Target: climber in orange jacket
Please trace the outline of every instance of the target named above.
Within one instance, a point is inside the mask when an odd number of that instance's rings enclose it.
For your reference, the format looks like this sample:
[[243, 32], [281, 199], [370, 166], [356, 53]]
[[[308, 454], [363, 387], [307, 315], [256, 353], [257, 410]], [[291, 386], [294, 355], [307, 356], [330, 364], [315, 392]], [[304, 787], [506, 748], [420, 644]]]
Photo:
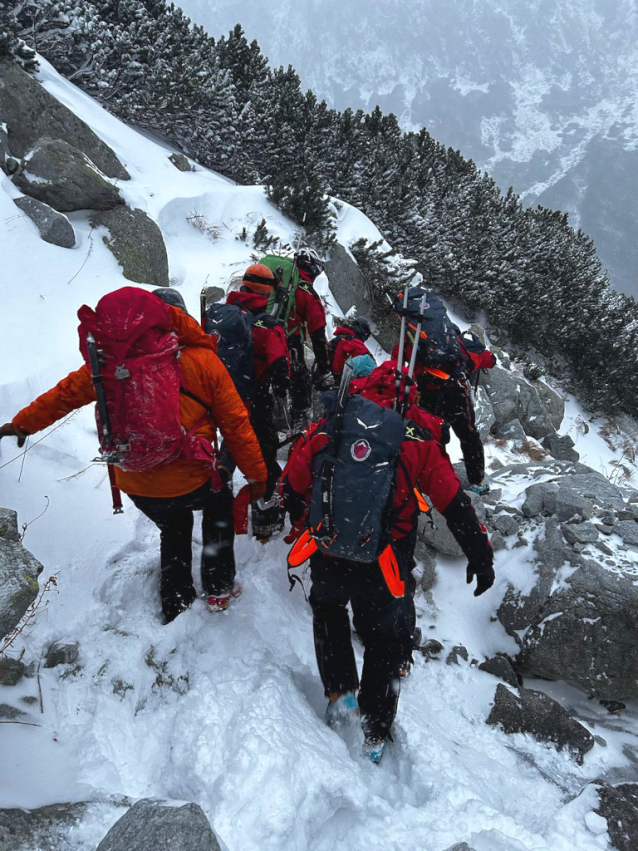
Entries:
[[[191, 605], [196, 595], [191, 576], [193, 510], [203, 510], [202, 581], [212, 610], [223, 609], [239, 593], [234, 581], [235, 567], [231, 548], [231, 559], [214, 558], [219, 536], [216, 521], [221, 514], [219, 499], [233, 498], [228, 489], [214, 490], [211, 463], [180, 457], [140, 473], [115, 467], [116, 484], [159, 527], [161, 536], [161, 596], [165, 621], [169, 622]], [[267, 474], [265, 465], [245, 407], [226, 369], [214, 351], [214, 343], [186, 313], [161, 301], [154, 295], [138, 288], [126, 287], [104, 297], [97, 307], [116, 297], [134, 299], [148, 311], [159, 310], [161, 330], [175, 335], [179, 343], [179, 366], [182, 390], [179, 395], [179, 416], [184, 432], [215, 445], [218, 428], [241, 471], [250, 482], [252, 499], [256, 501], [265, 494]], [[11, 421], [0, 427], [0, 438], [13, 435], [20, 440], [49, 426], [75, 409], [97, 400], [89, 366], [84, 364], [15, 415]]]

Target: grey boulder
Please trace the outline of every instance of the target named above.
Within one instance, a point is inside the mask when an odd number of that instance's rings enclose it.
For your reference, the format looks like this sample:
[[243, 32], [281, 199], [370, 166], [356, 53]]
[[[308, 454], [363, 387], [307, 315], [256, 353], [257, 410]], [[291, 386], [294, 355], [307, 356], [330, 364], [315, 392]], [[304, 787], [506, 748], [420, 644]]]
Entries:
[[548, 414], [553, 427], [556, 429], [560, 428], [564, 417], [565, 407], [565, 399], [542, 380], [537, 380], [531, 383], [536, 390]]
[[499, 367], [493, 367], [482, 380], [493, 407], [497, 435], [510, 421], [518, 419], [526, 434], [538, 440], [556, 431], [544, 406], [537, 390], [523, 378], [515, 375]]
[[27, 666], [20, 660], [14, 659], [7, 657], [0, 657], [0, 685], [5, 686], [14, 686], [26, 676], [27, 672]]
[[62, 803], [45, 806], [34, 810], [12, 809], [0, 809], [0, 851], [53, 851], [69, 847], [69, 832], [80, 822], [88, 806], [84, 803]]
[[496, 691], [494, 704], [486, 723], [490, 725], [500, 726], [505, 733], [528, 733], [539, 741], [553, 743], [560, 749], [566, 749], [575, 755], [577, 762], [582, 763], [584, 755], [594, 746], [595, 740], [591, 733], [582, 725], [573, 719], [561, 705], [543, 693], [533, 690], [521, 688], [518, 694], [511, 691], [504, 685], [498, 684]]
[[173, 165], [180, 171], [185, 172], [193, 172], [196, 170], [185, 155], [180, 153], [173, 153], [168, 158]]
[[581, 563], [580, 557], [576, 554], [571, 546], [567, 545], [555, 518], [549, 518], [544, 529], [536, 538], [533, 546], [535, 579], [534, 585], [529, 593], [524, 594], [512, 585], [509, 586], [497, 612], [498, 618], [508, 633], [520, 641], [519, 632], [539, 623], [544, 619], [544, 611], [550, 597], [555, 577], [560, 569], [566, 564], [577, 566]]
[[78, 149], [63, 140], [43, 137], [24, 162], [22, 171], [13, 178], [15, 184], [27, 195], [45, 203], [60, 212], [66, 212], [84, 209], [109, 210], [118, 205], [123, 204], [123, 200], [116, 186], [108, 181], [89, 159]]
[[599, 806], [596, 812], [607, 820], [608, 831], [613, 846], [619, 851], [635, 851], [638, 846], [638, 784], [626, 783], [614, 787], [602, 780], [596, 782], [599, 800]]
[[50, 646], [46, 654], [44, 665], [45, 668], [53, 668], [65, 664], [71, 664], [77, 661], [79, 657], [79, 644], [77, 643], [56, 643]]
[[555, 433], [547, 436], [541, 441], [541, 445], [556, 459], [577, 462], [580, 456], [575, 447], [573, 439], [568, 435], [561, 436]]
[[46, 136], [63, 140], [81, 151], [108, 177], [124, 180], [129, 179], [129, 175], [112, 150], [77, 116], [54, 97], [35, 79], [13, 63], [1, 62], [0, 67], [0, 115], [6, 124], [9, 149], [14, 157], [23, 158], [33, 149], [41, 138]]
[[10, 632], [18, 623], [38, 594], [38, 578], [43, 569], [42, 565], [18, 542], [0, 538], [0, 637]]
[[11, 509], [4, 508], [0, 508], [0, 538], [4, 538], [10, 541], [18, 542], [20, 539], [18, 528], [17, 512]]
[[511, 441], [518, 448], [522, 447], [527, 442], [527, 436], [523, 427], [519, 419], [512, 419], [506, 423], [499, 425], [496, 429], [496, 437], [505, 440]]
[[121, 206], [112, 210], [92, 213], [90, 223], [94, 228], [103, 227], [107, 229], [108, 235], [103, 236], [103, 241], [114, 255], [122, 268], [124, 277], [131, 281], [158, 286], [169, 286], [168, 259], [165, 244], [159, 227], [144, 211], [126, 206]]
[[482, 440], [485, 441], [491, 432], [496, 420], [492, 404], [486, 390], [480, 386], [475, 394], [474, 403], [477, 429]]
[[502, 512], [494, 516], [491, 522], [492, 527], [506, 537], [516, 534], [519, 528], [519, 524], [514, 516], [506, 512]]
[[197, 804], [191, 803], [181, 806], [175, 806], [163, 801], [145, 799], [138, 802], [116, 822], [99, 844], [97, 851], [158, 851], [162, 849], [171, 849], [171, 851], [220, 851], [220, 846], [203, 811]]
[[518, 677], [508, 657], [501, 655], [497, 655], [479, 664], [479, 669], [501, 679], [516, 689], [519, 684]]
[[598, 540], [599, 534], [594, 524], [587, 522], [577, 524], [563, 523], [562, 528], [563, 534], [568, 543], [575, 544], [584, 544], [593, 543]]
[[[599, 698], [610, 700], [634, 699], [638, 697], [638, 591], [634, 585], [635, 577], [609, 571], [596, 561], [586, 559], [572, 552], [565, 561], [578, 568], [562, 582], [554, 593], [549, 595], [536, 616], [528, 621], [533, 625], [527, 630], [517, 663], [520, 670], [549, 679], [562, 680], [577, 684]], [[556, 561], [566, 556], [559, 550], [551, 557]]]
[[38, 229], [41, 237], [45, 242], [65, 248], [72, 248], [75, 244], [75, 235], [73, 227], [66, 216], [44, 203], [33, 198], [24, 196], [13, 200], [15, 204], [31, 219]]
[[629, 546], [638, 546], [638, 523], [633, 520], [622, 520], [613, 527], [613, 531], [621, 536], [625, 544]]

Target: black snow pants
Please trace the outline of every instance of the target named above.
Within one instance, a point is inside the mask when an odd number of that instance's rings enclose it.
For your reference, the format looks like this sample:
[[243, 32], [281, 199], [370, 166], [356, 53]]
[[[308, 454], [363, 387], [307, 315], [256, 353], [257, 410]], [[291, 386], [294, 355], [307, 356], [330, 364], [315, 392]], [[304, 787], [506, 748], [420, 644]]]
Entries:
[[[278, 483], [282, 470], [277, 460], [278, 438], [274, 415], [274, 401], [267, 384], [260, 384], [253, 395], [250, 412], [250, 421], [258, 441], [268, 473], [266, 499], [271, 497]], [[253, 504], [252, 514], [253, 522], [253, 530], [255, 534], [267, 537], [271, 533], [282, 528], [283, 524], [283, 514], [278, 506], [264, 510]]]
[[291, 418], [294, 428], [307, 424], [308, 420], [308, 411], [312, 402], [312, 387], [309, 370], [305, 362], [304, 345], [300, 335], [289, 335], [288, 342], [291, 364], [291, 384], [290, 389], [291, 411]]
[[167, 623], [171, 621], [197, 597], [192, 578], [192, 555], [193, 511], [202, 510], [202, 534], [203, 544], [201, 566], [201, 580], [206, 595], [220, 594], [233, 588], [235, 575], [234, 542], [234, 529], [232, 517], [232, 491], [227, 486], [218, 492], [212, 491], [209, 482], [190, 493], [175, 497], [158, 498], [129, 495], [136, 507], [158, 526], [160, 533], [160, 556], [161, 568], [160, 591], [164, 616]]
[[[342, 559], [330, 558], [316, 552], [310, 559], [312, 586], [309, 600], [312, 607], [315, 648], [319, 670], [326, 696], [358, 690], [359, 680], [351, 638], [350, 622], [347, 605], [352, 604], [353, 625], [364, 646], [364, 660], [358, 699], [362, 717], [362, 724], [365, 735], [374, 740], [386, 740], [396, 714], [400, 689], [400, 670], [411, 654], [414, 625], [413, 595], [408, 593], [402, 598], [393, 597], [387, 587], [378, 563], [362, 564]], [[408, 589], [408, 573], [412, 563], [412, 553], [406, 553], [400, 542], [395, 549], [402, 576]]]
[[419, 381], [420, 406], [425, 410], [449, 423], [460, 442], [469, 483], [478, 484], [483, 482], [485, 474], [484, 449], [479, 433], [475, 425], [475, 413], [469, 383], [466, 379], [461, 379], [439, 389], [426, 389]]

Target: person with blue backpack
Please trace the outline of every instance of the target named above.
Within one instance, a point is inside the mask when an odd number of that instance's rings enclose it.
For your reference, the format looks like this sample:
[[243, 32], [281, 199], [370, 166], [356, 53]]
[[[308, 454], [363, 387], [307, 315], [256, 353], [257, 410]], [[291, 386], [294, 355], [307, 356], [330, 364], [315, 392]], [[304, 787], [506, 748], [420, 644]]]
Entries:
[[[432, 414], [448, 422], [460, 442], [470, 490], [480, 495], [488, 492], [490, 487], [485, 477], [485, 462], [483, 445], [476, 423], [473, 394], [470, 379], [474, 374], [478, 378], [479, 370], [492, 368], [497, 361], [474, 334], [461, 334], [460, 330], [450, 319], [443, 303], [437, 295], [421, 286], [409, 288], [405, 302], [401, 293], [395, 298], [394, 310], [406, 320], [404, 358], [409, 361], [416, 340], [416, 358], [414, 372], [420, 397], [420, 406]], [[425, 304], [420, 317], [420, 303]], [[420, 318], [421, 322], [417, 334], [417, 324]]]
[[[250, 421], [260, 446], [268, 473], [267, 490], [264, 499], [252, 508], [252, 534], [264, 543], [284, 525], [277, 499], [272, 499], [281, 474], [281, 468], [277, 460], [278, 434], [275, 422], [274, 396], [283, 404], [290, 385], [290, 359], [284, 329], [267, 310], [269, 299], [276, 285], [275, 274], [263, 264], [254, 264], [247, 268], [242, 278], [240, 288], [229, 293], [225, 304], [204, 305], [202, 321], [205, 330], [217, 340], [217, 353], [228, 370], [250, 414]], [[220, 469], [227, 478], [231, 478], [235, 464], [222, 445]]]
[[[310, 559], [311, 585], [310, 597], [317, 663], [328, 702], [325, 719], [332, 726], [361, 719], [364, 737], [363, 754], [376, 764], [381, 760], [397, 710], [402, 670], [413, 649], [414, 619], [412, 571], [418, 516], [424, 505], [423, 494], [427, 494], [444, 518], [467, 558], [467, 583], [476, 578], [475, 597], [487, 591], [494, 582], [493, 555], [486, 529], [479, 522], [469, 497], [464, 492], [441, 443], [441, 422], [416, 406], [410, 371], [398, 370], [396, 361], [377, 368], [367, 379], [360, 379], [351, 387], [351, 362], [345, 363], [339, 391], [324, 394], [327, 416], [309, 428], [295, 446], [283, 475], [282, 492], [293, 526], [291, 537], [298, 536], [287, 559], [291, 569]], [[348, 605], [352, 607], [353, 625], [365, 648], [362, 675], [359, 679], [352, 643]]]

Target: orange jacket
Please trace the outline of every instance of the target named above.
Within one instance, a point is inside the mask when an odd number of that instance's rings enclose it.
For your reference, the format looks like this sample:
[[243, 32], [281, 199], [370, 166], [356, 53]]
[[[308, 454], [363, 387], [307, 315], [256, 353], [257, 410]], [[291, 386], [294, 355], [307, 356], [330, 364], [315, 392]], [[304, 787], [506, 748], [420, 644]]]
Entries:
[[[181, 351], [180, 364], [185, 387], [210, 407], [212, 416], [208, 418], [201, 404], [184, 395], [180, 394], [180, 413], [182, 425], [188, 431], [202, 421], [195, 434], [214, 442], [218, 428], [243, 474], [251, 481], [266, 481], [267, 472], [257, 440], [250, 424], [247, 412], [224, 365], [212, 350], [213, 345], [209, 336], [203, 333], [195, 321], [176, 308], [171, 308], [180, 342], [191, 344]], [[73, 410], [95, 401], [95, 394], [89, 367], [83, 365], [18, 413], [12, 421], [16, 429], [27, 434], [32, 434], [52, 424]], [[127, 472], [115, 467], [117, 484], [126, 493], [149, 497], [172, 497], [189, 493], [204, 484], [210, 476], [210, 471], [204, 463], [179, 460], [143, 473]]]

